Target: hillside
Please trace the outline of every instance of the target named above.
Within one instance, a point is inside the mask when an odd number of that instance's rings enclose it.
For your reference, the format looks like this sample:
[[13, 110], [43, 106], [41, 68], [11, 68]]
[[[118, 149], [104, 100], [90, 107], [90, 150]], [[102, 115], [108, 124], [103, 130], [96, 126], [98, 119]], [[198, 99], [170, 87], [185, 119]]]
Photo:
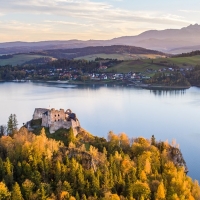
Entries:
[[200, 55], [200, 50], [196, 50], [198, 51], [187, 52], [189, 53], [184, 53], [172, 56], [175, 58], [182, 57], [191, 57]]
[[185, 54], [178, 56], [169, 57], [163, 58], [162, 57], [153, 59], [142, 59], [130, 60], [119, 63], [121, 64], [115, 65], [115, 66], [108, 69], [107, 68], [107, 72], [111, 72], [114, 70], [115, 72], [122, 73], [127, 73], [131, 71], [136, 72], [144, 72], [151, 71], [160, 70], [164, 68], [183, 68], [181, 69], [193, 68], [198, 65], [200, 64], [200, 55], [193, 53], [194, 57], [190, 54]]
[[[111, 46], [105, 46], [87, 47], [83, 48], [65, 49], [61, 49], [49, 50], [32, 53], [21, 54], [17, 54], [6, 56], [5, 55], [1, 56], [0, 57], [0, 66], [11, 64], [9, 65], [17, 65], [26, 64], [37, 63], [36, 59], [41, 58], [48, 57], [54, 59], [70, 59], [79, 58], [84, 59], [84, 56], [93, 55], [98, 55], [101, 57], [102, 54], [107, 55], [115, 55], [115, 57], [113, 58], [120, 60], [120, 58], [124, 59], [124, 57], [130, 59], [130, 60], [134, 59], [138, 56], [139, 58], [146, 57], [157, 57], [165, 56], [165, 54], [164, 53], [153, 50], [146, 49], [138, 47], [130, 46], [118, 45], [115, 45]], [[29, 62], [32, 61], [34, 62]]]
[[[0, 66], [11, 65], [13, 66], [26, 64], [27, 63], [35, 63], [35, 61], [40, 61], [42, 64], [43, 63], [48, 62], [52, 60], [54, 60], [54, 58], [49, 56], [45, 56], [37, 54], [17, 54], [13, 55], [5, 56], [0, 56]], [[41, 61], [41, 59], [43, 59], [43, 62], [42, 62]]]
[[88, 47], [82, 48], [68, 49], [52, 50], [48, 50], [41, 53], [58, 58], [66, 58], [71, 59], [82, 56], [97, 54], [122, 54], [126, 53], [131, 54], [150, 54], [161, 55], [165, 55], [164, 53], [153, 50], [147, 49], [142, 48], [133, 46], [117, 45], [114, 45], [110, 46], [104, 46]]
[[[11, 136], [2, 136], [0, 139], [1, 152], [0, 150], [0, 199], [36, 199], [59, 200], [63, 199], [76, 200], [95, 200], [99, 199], [104, 200], [110, 200], [141, 199], [145, 200], [166, 199], [170, 200], [175, 199], [187, 199], [196, 200], [200, 198], [200, 187], [197, 181], [193, 181], [190, 177], [186, 175], [187, 169], [185, 162], [180, 151], [176, 146], [170, 145], [166, 142], [157, 142], [154, 136], [149, 140], [141, 137], [132, 140], [124, 133], [117, 135], [110, 131], [108, 135], [108, 140], [91, 135], [86, 130], [81, 130], [76, 138], [70, 132], [73, 130], [63, 130], [61, 140], [66, 137], [69, 141], [65, 144], [61, 141], [57, 141], [46, 136], [44, 128], [36, 135], [29, 132], [24, 126], [19, 131], [15, 131]], [[52, 137], [57, 139], [56, 132]]]
[[192, 51], [196, 51], [200, 50], [200, 45], [196, 45], [192, 46], [188, 46], [177, 48], [172, 49], [168, 52], [171, 54], [177, 54], [188, 53]]

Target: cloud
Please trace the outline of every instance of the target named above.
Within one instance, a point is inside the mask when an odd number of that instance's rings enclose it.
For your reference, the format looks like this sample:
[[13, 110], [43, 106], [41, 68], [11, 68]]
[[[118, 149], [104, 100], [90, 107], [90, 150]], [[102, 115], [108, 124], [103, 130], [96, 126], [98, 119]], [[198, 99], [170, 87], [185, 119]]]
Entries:
[[51, 29], [50, 26], [42, 24], [26, 23], [25, 23], [18, 21], [13, 20], [9, 21], [6, 21], [6, 23], [4, 22], [0, 22], [0, 28], [2, 33], [2, 31], [13, 30], [11, 31], [16, 30], [31, 31], [38, 32], [38, 30], [43, 31], [49, 31]]
[[120, 22], [118, 21], [125, 22], [129, 21], [142, 22], [146, 22], [159, 24], [163, 24], [180, 23], [180, 25], [184, 25], [190, 23], [186, 20], [172, 16], [171, 17], [162, 15], [158, 12], [157, 13], [145, 12], [132, 12], [128, 10], [118, 9], [120, 8], [115, 8], [109, 3], [94, 2], [87, 0], [77, 1], [79, 0], [53, 0], [49, 1], [45, 0], [29, 0], [23, 1], [19, 0], [11, 1], [13, 0], [8, 0], [1, 4], [0, 11], [4, 13], [24, 13], [41, 14], [71, 17], [77, 20], [85, 19], [88, 24], [88, 20], [96, 21], [96, 22], [100, 21], [105, 22], [111, 21], [116, 22], [114, 21]]
[[44, 23], [56, 24], [69, 25], [75, 26], [79, 26], [88, 27], [93, 25], [90, 24], [83, 24], [74, 22], [62, 21], [58, 21], [48, 20], [44, 20]]
[[[181, 16], [169, 13], [156, 11], [134, 11], [115, 7], [114, 4], [101, 2], [94, 2], [91, 0], [34, 0], [0, 0], [1, 5], [0, 8], [0, 13], [5, 14], [0, 19], [5, 20], [0, 23], [1, 37], [4, 32], [6, 38], [6, 34], [10, 35], [12, 34], [12, 38], [20, 38], [30, 40], [34, 40], [50, 39], [100, 39], [109, 39], [124, 35], [133, 35], [138, 34], [148, 29], [162, 29], [168, 27], [179, 27], [188, 25], [194, 22], [188, 20]], [[14, 20], [11, 20], [15, 15], [18, 16], [18, 21]], [[23, 32], [27, 37], [23, 38]], [[20, 16], [24, 15], [24, 19]], [[12, 29], [13, 33], [11, 33]], [[116, 1], [118, 0], [111, 0]]]
[[200, 11], [196, 10], [179, 10], [180, 12], [189, 13], [200, 13]]

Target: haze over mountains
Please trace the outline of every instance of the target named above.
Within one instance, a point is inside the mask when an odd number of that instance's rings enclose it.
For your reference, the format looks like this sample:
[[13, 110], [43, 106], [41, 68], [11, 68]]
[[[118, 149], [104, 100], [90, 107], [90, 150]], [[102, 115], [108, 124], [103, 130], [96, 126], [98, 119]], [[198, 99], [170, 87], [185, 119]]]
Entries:
[[173, 29], [159, 30], [161, 31], [155, 30], [150, 30], [142, 33], [136, 36], [125, 36], [108, 40], [93, 40], [83, 41], [79, 40], [57, 41], [52, 41], [30, 42], [14, 42], [0, 43], [0, 54], [21, 53], [35, 51], [39, 51], [51, 49], [64, 49], [79, 48], [91, 46], [100, 46], [121, 45], [125, 45], [141, 47], [173, 54], [187, 52], [200, 49], [200, 25], [196, 24], [194, 25], [190, 25], [186, 27], [179, 29]]

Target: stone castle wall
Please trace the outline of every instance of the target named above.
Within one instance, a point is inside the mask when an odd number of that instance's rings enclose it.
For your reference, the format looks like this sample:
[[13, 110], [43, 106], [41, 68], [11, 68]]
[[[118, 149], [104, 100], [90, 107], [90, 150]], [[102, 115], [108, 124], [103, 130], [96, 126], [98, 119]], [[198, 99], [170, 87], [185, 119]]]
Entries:
[[55, 122], [59, 121], [66, 120], [66, 118], [69, 116], [65, 113], [64, 109], [57, 110], [53, 109], [52, 108], [50, 112], [49, 112], [51, 120], [51, 122]]
[[43, 117], [43, 113], [47, 112], [48, 111], [50, 110], [48, 109], [40, 108], [36, 108], [33, 115], [33, 120], [40, 119]]
[[54, 108], [50, 109], [36, 108], [33, 115], [33, 120], [40, 119], [42, 119], [42, 123], [41, 125], [45, 127], [49, 127], [50, 134], [51, 133], [53, 133], [61, 128], [70, 129], [68, 128], [72, 127], [76, 136], [77, 132], [77, 131], [80, 126], [79, 120], [78, 119], [74, 120], [75, 119], [69, 119], [69, 115], [71, 112], [72, 111], [68, 109], [65, 113], [64, 109], [56, 110]]
[[57, 121], [55, 122], [50, 124], [49, 127], [49, 132], [52, 133], [53, 133], [61, 128], [70, 129], [68, 128], [72, 127], [72, 125], [71, 121]]

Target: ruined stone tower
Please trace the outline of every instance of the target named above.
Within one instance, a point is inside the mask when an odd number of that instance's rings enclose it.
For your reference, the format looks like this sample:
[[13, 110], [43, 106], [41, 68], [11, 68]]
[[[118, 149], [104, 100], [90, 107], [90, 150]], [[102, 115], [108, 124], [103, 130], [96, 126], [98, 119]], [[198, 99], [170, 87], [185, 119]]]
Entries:
[[78, 119], [77, 118], [75, 113], [71, 113], [73, 112], [69, 109], [65, 111], [63, 110], [65, 109], [55, 110], [54, 108], [50, 109], [40, 108], [36, 108], [33, 115], [33, 120], [42, 119], [42, 126], [47, 127], [49, 128], [49, 132], [52, 133], [62, 128], [64, 128], [68, 129], [71, 127], [73, 128], [74, 132], [75, 136], [76, 135], [79, 128], [80, 128], [80, 124]]

